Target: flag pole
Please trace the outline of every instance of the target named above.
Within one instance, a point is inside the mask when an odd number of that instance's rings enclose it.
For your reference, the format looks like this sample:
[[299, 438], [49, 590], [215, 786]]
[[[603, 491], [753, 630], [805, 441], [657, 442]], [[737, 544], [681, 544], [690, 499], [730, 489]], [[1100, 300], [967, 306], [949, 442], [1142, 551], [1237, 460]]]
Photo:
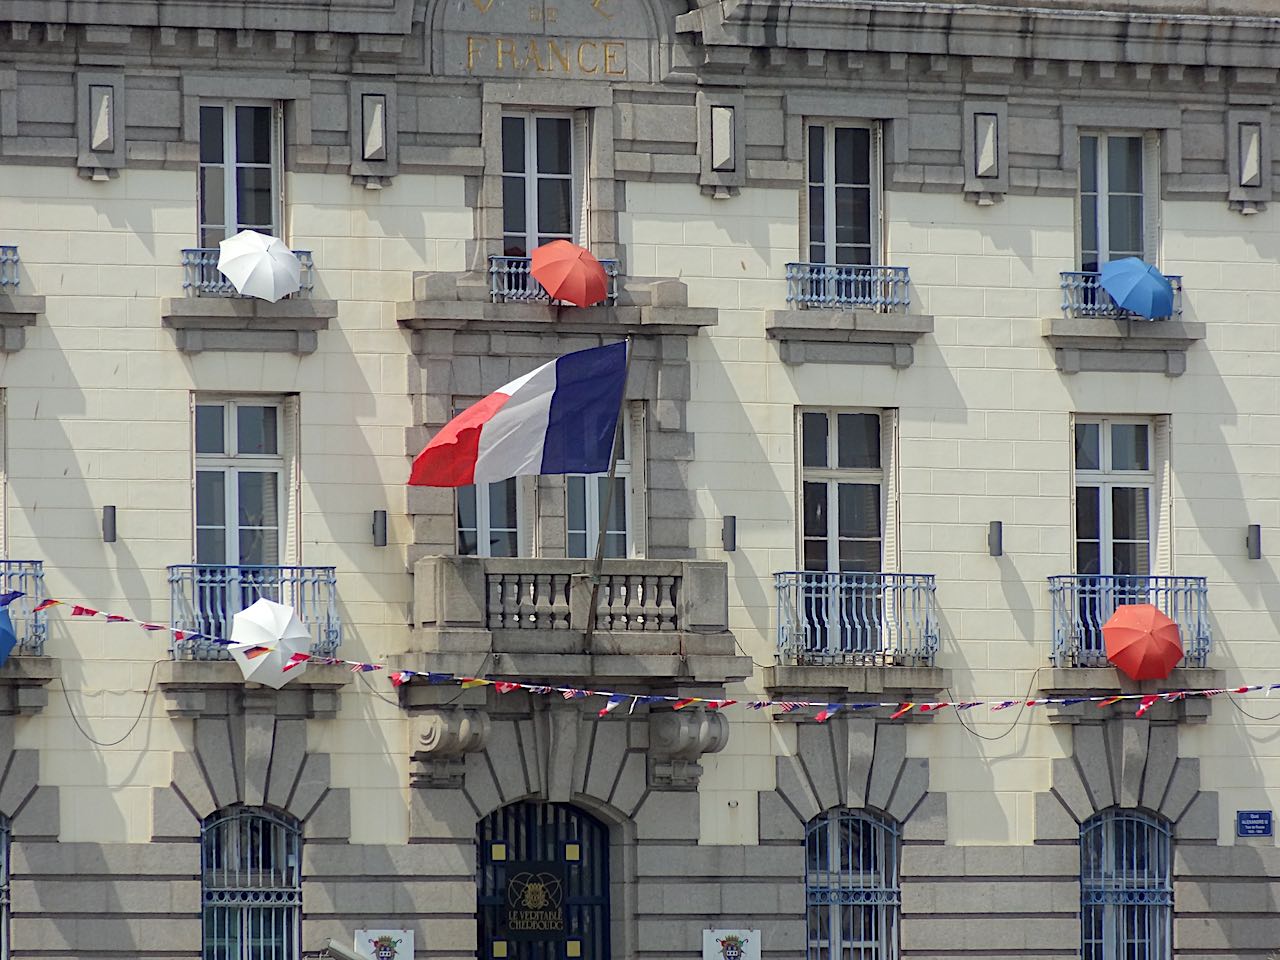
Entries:
[[597, 620], [597, 606], [607, 530], [613, 502], [617, 466], [622, 445], [623, 431], [626, 425], [626, 390], [632, 359], [633, 343], [629, 335], [625, 341], [627, 350], [624, 371], [624, 381], [611, 452], [610, 464], [607, 476], [605, 503], [600, 515], [596, 548], [590, 574], [591, 591], [584, 634], [584, 650], [589, 651]]

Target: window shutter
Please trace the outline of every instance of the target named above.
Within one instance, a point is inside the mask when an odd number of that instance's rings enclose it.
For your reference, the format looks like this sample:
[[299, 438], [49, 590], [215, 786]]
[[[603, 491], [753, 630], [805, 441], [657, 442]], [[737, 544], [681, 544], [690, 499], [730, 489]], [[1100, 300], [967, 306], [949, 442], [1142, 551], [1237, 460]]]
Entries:
[[189, 479], [189, 515], [190, 519], [189, 534], [191, 539], [190, 556], [193, 563], [196, 559], [196, 436], [196, 413], [197, 399], [195, 393], [189, 393], [189, 433], [190, 451], [189, 464], [190, 468]]
[[883, 265], [888, 263], [888, 252], [887, 245], [888, 233], [885, 206], [884, 179], [883, 122], [874, 122], [871, 127], [871, 154], [869, 161], [872, 181], [870, 194], [873, 207], [871, 214], [871, 222], [876, 235], [872, 237], [872, 253], [876, 264]]
[[1145, 135], [1143, 139], [1143, 196], [1144, 260], [1149, 263], [1160, 265], [1160, 190], [1161, 147], [1159, 134], [1153, 132]]
[[1069, 556], [1069, 564], [1068, 569], [1074, 574], [1078, 574], [1076, 540], [1077, 533], [1075, 524], [1077, 512], [1075, 461], [1075, 445], [1076, 415], [1072, 412], [1068, 418], [1068, 475], [1069, 487], [1068, 520], [1069, 542], [1068, 546]]
[[881, 569], [885, 572], [899, 572], [900, 566], [898, 527], [899, 519], [898, 448], [899, 411], [895, 409], [884, 409], [881, 414], [881, 465], [883, 477], [882, 495], [884, 504], [882, 539], [882, 554]]
[[1155, 417], [1153, 433], [1153, 466], [1155, 475], [1156, 525], [1153, 563], [1155, 575], [1169, 575], [1173, 573], [1173, 488], [1171, 464], [1171, 421], [1168, 415]]
[[641, 558], [647, 556], [647, 419], [644, 401], [635, 401], [625, 405], [624, 413], [628, 418], [628, 450], [631, 466], [631, 480], [628, 515], [630, 527], [631, 556]]
[[273, 106], [273, 129], [272, 174], [276, 192], [274, 214], [277, 229], [273, 232], [288, 244], [293, 242], [286, 223], [287, 206], [285, 192], [285, 140], [284, 136], [285, 122], [285, 104], [278, 100]]
[[7, 420], [7, 393], [0, 388], [0, 556], [8, 558], [7, 541], [7, 445], [5, 441], [5, 427]]
[[281, 406], [282, 424], [282, 439], [281, 450], [284, 460], [284, 483], [281, 540], [281, 563], [289, 567], [300, 564], [301, 536], [300, 489], [301, 485], [300, 464], [300, 404], [298, 395], [292, 395], [285, 398]]
[[572, 126], [573, 132], [572, 155], [573, 182], [576, 195], [574, 199], [576, 209], [574, 224], [575, 239], [578, 244], [589, 248], [592, 238], [590, 234], [590, 175], [591, 171], [590, 156], [591, 114], [586, 109], [574, 112]]

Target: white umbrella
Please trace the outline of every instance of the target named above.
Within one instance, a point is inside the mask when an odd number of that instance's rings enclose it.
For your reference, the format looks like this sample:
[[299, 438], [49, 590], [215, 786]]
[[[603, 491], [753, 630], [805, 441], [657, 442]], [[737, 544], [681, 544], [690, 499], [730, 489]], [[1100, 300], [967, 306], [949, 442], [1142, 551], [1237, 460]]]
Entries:
[[220, 253], [217, 268], [241, 294], [274, 302], [289, 294], [297, 292], [301, 287], [301, 265], [299, 259], [280, 239], [250, 230], [245, 230], [219, 243]]
[[229, 648], [232, 657], [240, 666], [245, 679], [278, 689], [305, 670], [305, 660], [285, 671], [294, 653], [309, 653], [312, 640], [309, 632], [291, 607], [260, 597], [248, 608], [234, 615]]

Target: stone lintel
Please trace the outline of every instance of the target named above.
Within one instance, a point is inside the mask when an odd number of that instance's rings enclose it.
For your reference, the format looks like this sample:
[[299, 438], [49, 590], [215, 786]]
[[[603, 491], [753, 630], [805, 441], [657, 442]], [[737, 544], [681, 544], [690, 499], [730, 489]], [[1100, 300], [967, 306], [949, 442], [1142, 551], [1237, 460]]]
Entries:
[[163, 325], [174, 330], [178, 348], [185, 353], [198, 353], [206, 350], [248, 352], [284, 352], [302, 355], [313, 353], [318, 345], [318, 331], [328, 329], [329, 321], [337, 315], [337, 301], [302, 298], [288, 299], [273, 303], [252, 298], [230, 297], [164, 298], [161, 309]]
[[0, 298], [0, 353], [10, 353], [20, 351], [25, 345], [25, 328], [35, 324], [38, 316], [45, 312], [45, 297], [2, 294]]
[[779, 341], [781, 358], [787, 364], [800, 364], [808, 362], [887, 365], [899, 369], [910, 366], [914, 358], [913, 345], [924, 335], [934, 331], [933, 316], [905, 313], [883, 313], [867, 310], [835, 309], [804, 309], [800, 310], [772, 310], [767, 312], [766, 333], [769, 338]]
[[[1038, 688], [1041, 696], [1065, 698], [1149, 694], [1180, 690], [1219, 689], [1225, 682], [1224, 671], [1202, 668], [1177, 668], [1164, 680], [1132, 681], [1113, 667], [1055, 667], [1046, 672]], [[1068, 705], [1046, 704], [1050, 722], [1071, 724], [1100, 721], [1113, 716], [1132, 716], [1138, 708], [1138, 701], [1126, 700], [1102, 708], [1092, 701]], [[1161, 701], [1154, 703], [1144, 715], [1153, 721], [1170, 720], [1192, 724], [1205, 723], [1211, 710], [1212, 700], [1204, 697], [1192, 697], [1171, 702]]]
[[353, 677], [349, 670], [335, 665], [312, 664], [280, 690], [245, 681], [238, 665], [230, 660], [171, 660], [161, 662], [157, 668], [157, 683], [165, 699], [166, 709], [170, 716], [199, 718], [237, 715], [248, 712], [267, 712], [281, 718], [332, 718], [338, 713], [340, 689], [351, 682]]
[[41, 712], [48, 702], [47, 684], [53, 679], [61, 676], [60, 659], [43, 656], [11, 656], [0, 669], [0, 716], [33, 715]]
[[942, 668], [928, 666], [900, 665], [776, 664], [764, 668], [764, 685], [771, 698], [821, 701], [825, 696], [834, 701], [852, 702], [860, 698], [873, 699], [887, 698], [901, 701], [936, 700], [942, 690], [951, 685], [950, 672]]
[[1057, 368], [1066, 375], [1084, 371], [1159, 372], [1171, 377], [1180, 375], [1185, 371], [1187, 350], [1196, 342], [1205, 338], [1205, 323], [1181, 320], [1147, 320], [1139, 318], [1092, 317], [1055, 317], [1043, 319], [1043, 336], [1054, 349]]

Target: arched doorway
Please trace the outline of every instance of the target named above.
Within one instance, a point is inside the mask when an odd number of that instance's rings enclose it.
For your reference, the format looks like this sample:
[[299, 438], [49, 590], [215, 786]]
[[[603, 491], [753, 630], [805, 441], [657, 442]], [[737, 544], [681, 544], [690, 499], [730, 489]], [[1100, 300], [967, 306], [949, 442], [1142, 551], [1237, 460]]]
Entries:
[[523, 801], [496, 810], [481, 821], [478, 828], [477, 884], [479, 957], [518, 960], [559, 960], [563, 958], [610, 959], [609, 828], [588, 814], [570, 804]]

